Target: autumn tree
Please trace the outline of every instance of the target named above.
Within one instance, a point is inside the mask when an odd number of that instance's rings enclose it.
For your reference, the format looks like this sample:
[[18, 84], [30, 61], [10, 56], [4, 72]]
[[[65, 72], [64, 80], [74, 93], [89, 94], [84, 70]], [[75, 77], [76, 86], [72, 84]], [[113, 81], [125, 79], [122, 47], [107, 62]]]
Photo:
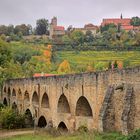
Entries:
[[69, 62], [66, 60], [65, 60], [59, 65], [58, 69], [58, 73], [68, 73], [72, 70], [71, 69]]

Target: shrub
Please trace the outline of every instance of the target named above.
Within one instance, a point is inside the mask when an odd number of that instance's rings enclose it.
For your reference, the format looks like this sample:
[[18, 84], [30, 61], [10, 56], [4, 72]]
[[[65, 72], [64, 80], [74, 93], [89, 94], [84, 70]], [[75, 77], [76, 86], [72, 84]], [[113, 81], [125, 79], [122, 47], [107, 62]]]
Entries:
[[125, 68], [130, 66], [130, 61], [128, 60], [124, 60], [123, 63], [123, 67]]
[[72, 70], [71, 69], [69, 62], [66, 60], [65, 60], [59, 65], [58, 72], [59, 73], [68, 73]]
[[79, 127], [78, 130], [80, 132], [88, 132], [88, 128], [85, 126], [83, 125]]
[[98, 70], [103, 70], [105, 67], [104, 63], [100, 62], [99, 62], [95, 65], [95, 69]]
[[140, 140], [140, 129], [137, 130], [133, 133], [129, 135], [128, 136], [127, 140]]
[[25, 125], [25, 117], [22, 115], [18, 115], [14, 112], [16, 111], [14, 111], [9, 107], [5, 107], [1, 109], [0, 114], [1, 118], [0, 116], [0, 123], [2, 127], [2, 128], [7, 129], [21, 128], [25, 126], [24, 123]]
[[118, 68], [118, 64], [116, 60], [114, 62], [114, 68]]
[[4, 106], [1, 102], [0, 105], [0, 111]]

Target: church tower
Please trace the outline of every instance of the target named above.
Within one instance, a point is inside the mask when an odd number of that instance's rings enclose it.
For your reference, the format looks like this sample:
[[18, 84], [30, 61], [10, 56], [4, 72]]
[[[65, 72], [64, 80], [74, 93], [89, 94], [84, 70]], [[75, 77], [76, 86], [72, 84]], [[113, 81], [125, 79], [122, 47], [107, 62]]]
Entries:
[[57, 17], [53, 17], [51, 21], [51, 23], [53, 26], [57, 26]]
[[121, 19], [123, 19], [122, 12], [120, 18]]
[[54, 27], [58, 26], [57, 25], [57, 17], [53, 17], [51, 20], [50, 27], [50, 36], [51, 40], [54, 34]]

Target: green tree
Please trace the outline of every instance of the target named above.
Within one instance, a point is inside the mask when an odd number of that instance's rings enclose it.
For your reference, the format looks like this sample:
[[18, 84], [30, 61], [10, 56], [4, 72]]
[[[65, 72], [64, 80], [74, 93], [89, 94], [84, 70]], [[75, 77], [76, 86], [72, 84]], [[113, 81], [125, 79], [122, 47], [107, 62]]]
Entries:
[[139, 46], [140, 44], [140, 32], [138, 32], [137, 34], [136, 32], [135, 39], [135, 45]]
[[107, 31], [111, 28], [113, 28], [117, 29], [117, 26], [115, 24], [111, 23], [112, 24], [108, 24], [104, 26], [101, 26], [100, 28], [101, 32]]
[[14, 31], [17, 36], [20, 32], [20, 34], [23, 33], [21, 34], [25, 36], [29, 35], [30, 28], [26, 25], [24, 24], [20, 24], [22, 25], [17, 25], [14, 30]]
[[2, 85], [3, 81], [8, 80], [6, 79], [16, 78], [20, 78], [24, 77], [25, 73], [24, 73], [20, 64], [18, 63], [14, 63], [12, 59], [11, 61], [7, 63], [5, 67], [0, 67], [0, 85]]
[[131, 21], [131, 25], [136, 26], [140, 26], [140, 18], [138, 17], [132, 17]]
[[77, 44], [82, 44], [84, 41], [84, 35], [82, 31], [76, 30], [72, 32], [70, 36], [74, 44], [79, 45]]
[[85, 42], [93, 42], [94, 38], [94, 37], [91, 31], [89, 29], [87, 32], [86, 30], [85, 38]]
[[36, 22], [36, 34], [39, 35], [47, 34], [48, 32], [48, 28], [49, 24], [47, 19], [38, 19]]
[[51, 65], [46, 64], [46, 62], [36, 59], [38, 58], [32, 57], [30, 60], [30, 61], [25, 62], [23, 65], [23, 70], [25, 74], [26, 77], [32, 76], [36, 73], [50, 73], [51, 71]]
[[7, 35], [10, 36], [12, 34], [14, 34], [14, 27], [11, 23], [9, 26], [8, 24], [7, 31], [8, 32]]
[[0, 40], [0, 67], [4, 67], [4, 65], [7, 65], [5, 64], [11, 60], [11, 52], [9, 47], [7, 46], [10, 45], [1, 39]]
[[15, 62], [19, 62], [21, 65], [25, 62], [30, 60], [32, 56], [35, 56], [40, 54], [40, 52], [29, 47], [24, 46], [26, 47], [22, 46], [24, 47], [19, 47], [14, 50], [13, 53], [13, 58]]
[[67, 44], [71, 44], [72, 40], [71, 42], [71, 38], [67, 35], [64, 35], [62, 38], [63, 43]]
[[0, 25], [0, 35], [4, 34], [7, 35], [8, 34], [8, 30], [7, 26], [3, 25]]

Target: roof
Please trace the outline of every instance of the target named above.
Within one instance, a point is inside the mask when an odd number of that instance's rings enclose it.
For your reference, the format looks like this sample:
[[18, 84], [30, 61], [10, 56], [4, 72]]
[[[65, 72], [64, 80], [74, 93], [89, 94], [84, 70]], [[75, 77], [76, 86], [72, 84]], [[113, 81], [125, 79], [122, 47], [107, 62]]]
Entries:
[[35, 77], [44, 77], [55, 76], [57, 74], [48, 74], [44, 73], [46, 74], [42, 73], [36, 73], [32, 76]]
[[63, 31], [66, 29], [62, 26], [56, 26], [55, 25], [54, 30]]
[[114, 18], [110, 19], [103, 19], [103, 22], [100, 24], [103, 26], [107, 24], [114, 23], [112, 24], [119, 25], [117, 24], [126, 25], [130, 25], [131, 19], [129, 18], [120, 19], [118, 18]]
[[84, 26], [84, 28], [89, 29], [97, 29], [99, 27], [97, 26], [96, 26], [91, 23], [87, 24]]

